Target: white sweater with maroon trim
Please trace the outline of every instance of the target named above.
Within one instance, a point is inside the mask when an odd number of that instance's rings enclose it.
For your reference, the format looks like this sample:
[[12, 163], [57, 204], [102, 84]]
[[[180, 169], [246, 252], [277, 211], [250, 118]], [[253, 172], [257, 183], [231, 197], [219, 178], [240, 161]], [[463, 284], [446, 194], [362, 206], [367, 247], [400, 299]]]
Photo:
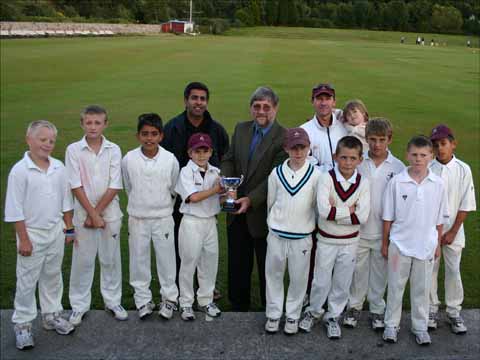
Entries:
[[[370, 192], [368, 180], [360, 175], [357, 171], [348, 179], [344, 178], [339, 171], [337, 165], [336, 167], [328, 172], [320, 173], [317, 195], [318, 222], [319, 234], [318, 240], [323, 243], [335, 245], [347, 245], [358, 241], [360, 225], [367, 221], [370, 209]], [[355, 204], [355, 209], [354, 213], [350, 214], [349, 207]], [[330, 205], [330, 199], [333, 200], [334, 206]]]

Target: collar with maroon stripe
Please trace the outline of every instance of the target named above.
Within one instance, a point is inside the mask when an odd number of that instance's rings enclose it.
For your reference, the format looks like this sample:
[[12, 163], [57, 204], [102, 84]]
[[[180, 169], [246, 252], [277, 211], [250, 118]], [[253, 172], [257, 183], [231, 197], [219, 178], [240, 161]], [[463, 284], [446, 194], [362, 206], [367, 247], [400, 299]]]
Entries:
[[329, 171], [330, 176], [332, 177], [335, 189], [336, 192], [343, 202], [347, 201], [354, 193], [360, 185], [361, 176], [357, 171], [357, 177], [356, 175], [355, 183], [350, 185], [350, 187], [345, 191], [336, 177], [335, 170], [333, 169]]

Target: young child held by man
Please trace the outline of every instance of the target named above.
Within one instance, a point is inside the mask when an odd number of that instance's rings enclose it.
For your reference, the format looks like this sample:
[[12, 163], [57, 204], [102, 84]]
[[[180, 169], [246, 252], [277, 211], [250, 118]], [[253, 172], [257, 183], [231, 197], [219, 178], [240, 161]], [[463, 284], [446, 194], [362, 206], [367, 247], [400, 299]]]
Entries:
[[387, 184], [393, 177], [404, 170], [405, 165], [392, 154], [388, 148], [392, 141], [392, 127], [388, 119], [382, 118], [374, 118], [369, 120], [366, 126], [366, 138], [369, 146], [368, 151], [364, 153], [364, 158], [358, 169], [361, 175], [370, 182], [370, 211], [367, 221], [360, 226], [360, 240], [357, 248], [355, 269], [350, 290], [350, 295], [346, 313], [343, 320], [343, 325], [349, 327], [356, 327], [366, 298], [368, 300], [371, 326], [375, 330], [384, 328], [384, 316], [385, 306], [384, 295], [387, 283], [387, 263], [381, 253], [383, 223], [382, 218], [382, 199]]
[[50, 156], [54, 148], [57, 135], [57, 128], [47, 120], [33, 121], [27, 128], [26, 141], [29, 147], [23, 158], [13, 166], [8, 177], [5, 211], [5, 221], [14, 223], [16, 235], [17, 249], [16, 275], [17, 279], [12, 320], [16, 338], [16, 347], [21, 350], [33, 347], [32, 321], [37, 317], [36, 289], [38, 283], [38, 288], [43, 328], [47, 330], [55, 330], [58, 334], [67, 335], [75, 329], [68, 321], [61, 317], [63, 288], [62, 267], [65, 241], [68, 243], [74, 240], [75, 234], [72, 222], [72, 199], [64, 164]]
[[74, 223], [76, 227], [77, 242], [73, 249], [70, 279], [69, 296], [72, 312], [69, 320], [75, 327], [80, 324], [85, 313], [90, 309], [91, 301], [91, 289], [93, 282], [97, 253], [101, 269], [100, 274], [100, 289], [105, 305], [105, 309], [113, 314], [117, 320], [124, 320], [128, 319], [128, 314], [121, 305], [122, 287], [122, 278], [120, 248], [120, 232], [122, 217], [122, 213], [120, 209], [118, 193], [122, 188], [121, 169], [121, 151], [119, 146], [106, 139], [103, 134], [108, 124], [106, 110], [98, 105], [92, 105], [85, 108], [81, 113], [80, 124], [84, 132], [83, 138], [79, 141], [71, 144], [67, 147], [65, 159], [70, 185], [75, 198], [74, 209]]
[[347, 102], [343, 110], [343, 117], [344, 125], [347, 131], [348, 135], [354, 136], [358, 138], [362, 143], [363, 147], [363, 152], [368, 151], [368, 143], [366, 139], [366, 126], [368, 122], [369, 118], [368, 112], [366, 106], [362, 101], [358, 99], [354, 99]]
[[306, 332], [310, 332], [312, 327], [320, 320], [324, 312], [323, 306], [328, 297], [328, 311], [324, 314], [323, 319], [327, 332], [327, 337], [331, 339], [337, 339], [341, 337], [341, 329], [338, 322], [340, 316], [348, 300], [350, 287], [355, 265], [356, 252], [359, 239], [359, 227], [367, 220], [370, 209], [369, 181], [360, 175], [357, 169], [362, 160], [362, 143], [354, 136], [345, 136], [338, 142], [334, 158], [336, 163], [335, 168], [320, 175], [317, 193], [318, 225], [317, 244], [314, 275], [310, 297], [310, 302], [299, 325], [300, 329]]
[[312, 233], [315, 228], [315, 209], [318, 181], [320, 173], [307, 159], [310, 147], [310, 142], [307, 132], [302, 128], [293, 128], [286, 131], [284, 143], [284, 149], [290, 157], [281, 164], [273, 169], [268, 179], [268, 187], [267, 206], [268, 212], [267, 223], [269, 227], [265, 270], [266, 276], [266, 319], [265, 330], [269, 333], [276, 333], [279, 329], [280, 319], [283, 313], [284, 299], [284, 276], [288, 262], [289, 285], [286, 300], [286, 317], [284, 332], [290, 335], [298, 332], [298, 324], [301, 313], [303, 300], [307, 290], [308, 276], [312, 243]]
[[383, 201], [383, 224], [382, 254], [388, 261], [388, 288], [383, 339], [388, 342], [397, 342], [402, 309], [402, 301], [406, 283], [410, 278], [411, 330], [416, 338], [416, 342], [421, 345], [429, 345], [431, 341], [428, 331], [429, 301], [429, 294], [435, 257], [439, 256], [442, 231], [443, 224], [448, 220], [448, 207], [446, 191], [443, 181], [428, 168], [433, 156], [432, 142], [425, 136], [415, 136], [407, 144], [407, 159], [410, 166], [388, 182]]
[[[444, 226], [441, 238], [441, 252], [443, 256], [445, 268], [445, 298], [447, 318], [450, 323], [452, 333], [461, 334], [468, 332], [460, 313], [464, 295], [460, 269], [462, 251], [465, 246], [465, 235], [463, 225], [468, 213], [476, 210], [476, 204], [474, 186], [470, 167], [455, 156], [457, 142], [452, 131], [445, 125], [439, 125], [432, 129], [430, 138], [433, 143], [434, 152], [436, 157], [431, 164], [430, 170], [443, 179], [447, 190], [450, 217]], [[440, 261], [440, 257], [435, 260], [430, 296], [430, 310], [428, 326], [432, 330], [438, 327], [438, 313], [440, 302], [438, 295], [438, 276]]]
[[165, 319], [170, 319], [177, 304], [178, 290], [175, 280], [176, 274], [176, 261], [174, 243], [174, 221], [172, 215], [176, 194], [174, 190], [179, 172], [179, 165], [174, 155], [159, 145], [164, 136], [162, 120], [159, 115], [152, 113], [139, 115], [137, 127], [137, 136], [140, 146], [126, 154], [122, 161], [122, 171], [125, 189], [128, 195], [129, 259], [130, 283], [134, 290], [134, 299], [140, 320], [152, 313], [155, 308], [150, 288], [151, 278], [151, 242], [155, 252], [157, 274], [160, 285], [161, 302], [159, 308], [159, 315]]
[[181, 260], [179, 279], [180, 296], [179, 300], [182, 319], [186, 321], [194, 320], [193, 304], [195, 296], [194, 291], [194, 276], [196, 270], [199, 285], [196, 295], [197, 296], [198, 310], [205, 312], [209, 317], [217, 317], [222, 313], [213, 300], [213, 294], [215, 287], [218, 265], [218, 257], [219, 253], [216, 215], [220, 212], [220, 199], [219, 195], [222, 191], [219, 176], [220, 170], [208, 163], [213, 151], [212, 140], [208, 134], [196, 133], [189, 138], [187, 145], [190, 159], [186, 166], [181, 169], [180, 174], [175, 190], [183, 199], [179, 210], [183, 215], [179, 230], [179, 253]]

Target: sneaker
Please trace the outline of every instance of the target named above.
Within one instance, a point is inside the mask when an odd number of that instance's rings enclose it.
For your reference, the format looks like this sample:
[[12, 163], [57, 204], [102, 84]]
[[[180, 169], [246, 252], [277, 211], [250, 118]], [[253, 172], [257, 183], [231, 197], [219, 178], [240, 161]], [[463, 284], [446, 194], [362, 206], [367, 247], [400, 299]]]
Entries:
[[87, 312], [82, 312], [72, 311], [72, 313], [71, 313], [68, 321], [75, 327], [80, 325], [82, 321], [83, 317], [86, 313]]
[[305, 332], [310, 332], [312, 328], [320, 319], [320, 317], [316, 317], [312, 312], [308, 311], [306, 311], [303, 317], [299, 323], [299, 329]]
[[126, 310], [120, 304], [113, 307], [114, 308], [107, 307], [104, 309], [108, 312], [112, 313], [116, 319], [120, 321], [124, 321], [128, 319], [128, 314]]
[[345, 327], [354, 328], [357, 326], [360, 316], [360, 311], [354, 308], [349, 308], [351, 309], [348, 309], [343, 319], [343, 324]]
[[221, 311], [220, 310], [214, 302], [211, 303], [205, 306], [199, 306], [198, 309], [199, 310], [206, 313], [208, 316], [213, 317], [217, 317], [221, 315]]
[[16, 345], [17, 349], [22, 350], [28, 349], [34, 347], [34, 342], [33, 335], [31, 329], [32, 325], [28, 321], [27, 323], [17, 324], [15, 324], [14, 329], [16, 340]]
[[284, 329], [284, 333], [288, 335], [292, 335], [298, 333], [298, 323], [299, 323], [298, 319], [287, 318], [285, 324]]
[[451, 329], [453, 333], [458, 334], [465, 334], [467, 331], [467, 327], [465, 326], [463, 318], [459, 315], [455, 317], [450, 317], [452, 316], [447, 315], [447, 318], [450, 323]]
[[270, 334], [277, 333], [279, 330], [280, 319], [276, 319], [268, 318], [267, 319], [265, 326], [265, 331]]
[[55, 330], [58, 334], [62, 335], [66, 335], [70, 333], [74, 330], [74, 326], [68, 321], [60, 316], [60, 313], [49, 313], [45, 314], [42, 314], [42, 322], [44, 330]]
[[428, 327], [428, 329], [433, 330], [437, 329], [438, 323], [438, 314], [435, 312], [429, 312]]
[[154, 303], [150, 301], [139, 308], [138, 311], [139, 318], [142, 319], [151, 314], [152, 314], [155, 307], [155, 305]]
[[412, 330], [412, 331], [415, 336], [417, 344], [422, 345], [430, 345], [431, 343], [431, 339], [429, 335], [428, 331], [422, 331]]
[[337, 318], [329, 318], [325, 323], [325, 324], [327, 331], [327, 337], [330, 339], [337, 339], [341, 338], [341, 329], [339, 325], [338, 320]]
[[163, 318], [167, 320], [171, 319], [175, 310], [177, 310], [176, 304], [172, 302], [168, 301], [162, 301], [160, 305], [160, 308], [158, 314]]
[[386, 326], [383, 333], [383, 340], [386, 342], [392, 343], [396, 343], [397, 341], [399, 329], [398, 327], [390, 327]]
[[182, 320], [186, 321], [190, 321], [195, 320], [195, 315], [191, 306], [181, 307], [181, 316]]
[[380, 330], [385, 328], [384, 319], [384, 315], [382, 314], [371, 313], [370, 316], [371, 322], [371, 326], [373, 330]]

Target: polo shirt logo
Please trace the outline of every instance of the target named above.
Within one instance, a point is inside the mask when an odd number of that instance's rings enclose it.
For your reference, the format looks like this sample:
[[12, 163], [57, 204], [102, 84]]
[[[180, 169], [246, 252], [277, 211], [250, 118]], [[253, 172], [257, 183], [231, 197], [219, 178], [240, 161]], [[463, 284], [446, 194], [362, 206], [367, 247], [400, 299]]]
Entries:
[[406, 200], [408, 196], [409, 195], [402, 195], [403, 200]]
[[388, 181], [393, 178], [394, 174], [393, 172], [389, 172], [391, 173], [387, 174], [387, 181]]
[[169, 235], [169, 233], [166, 233], [165, 236], [166, 239], [168, 239]]
[[282, 165], [277, 166], [276, 170], [277, 176], [278, 176], [280, 181], [287, 192], [292, 196], [296, 195], [303, 187], [308, 181], [310, 178], [314, 170], [314, 166], [310, 164], [304, 176], [303, 177], [296, 186], [293, 187], [288, 183], [282, 170]]
[[356, 178], [354, 185], [352, 183], [346, 192], [341, 185], [337, 180], [336, 177], [335, 172], [332, 168], [329, 172], [329, 173], [333, 180], [335, 190], [337, 194], [341, 199], [344, 202], [348, 200], [355, 192], [359, 186], [360, 184], [361, 176], [358, 172]]
[[303, 255], [306, 255], [307, 251], [308, 250], [304, 250], [302, 251]]

